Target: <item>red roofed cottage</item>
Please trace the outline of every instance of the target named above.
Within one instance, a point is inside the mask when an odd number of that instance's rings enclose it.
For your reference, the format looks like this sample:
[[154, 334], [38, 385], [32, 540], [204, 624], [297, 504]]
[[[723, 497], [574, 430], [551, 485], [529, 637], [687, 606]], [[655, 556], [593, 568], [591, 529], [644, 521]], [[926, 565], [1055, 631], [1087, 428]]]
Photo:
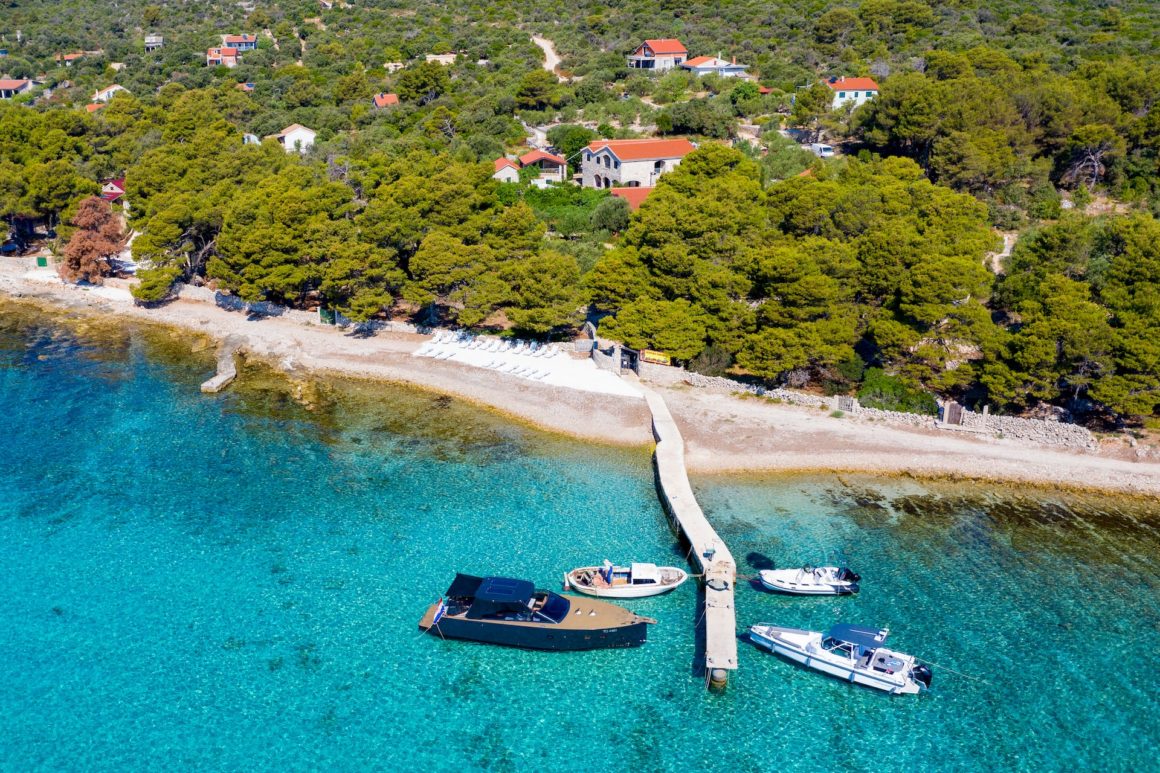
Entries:
[[873, 79], [866, 77], [857, 77], [851, 78], [844, 77], [840, 78], [832, 78], [825, 83], [834, 92], [833, 109], [837, 109], [846, 103], [853, 103], [854, 108], [861, 105], [877, 96], [879, 89], [878, 85]]
[[399, 99], [396, 93], [379, 93], [373, 97], [373, 103], [375, 108], [380, 109], [399, 104]]
[[688, 51], [680, 41], [675, 39], [646, 39], [627, 59], [628, 67], [653, 71], [666, 71], [680, 65], [688, 59]]

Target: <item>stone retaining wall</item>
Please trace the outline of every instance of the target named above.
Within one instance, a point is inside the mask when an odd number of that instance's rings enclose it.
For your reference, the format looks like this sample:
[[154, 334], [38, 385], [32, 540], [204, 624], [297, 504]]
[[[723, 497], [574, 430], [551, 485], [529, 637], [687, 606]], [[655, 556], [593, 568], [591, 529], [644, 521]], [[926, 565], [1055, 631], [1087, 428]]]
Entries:
[[641, 362], [639, 368], [641, 379], [665, 385], [684, 383], [697, 387], [730, 392], [744, 392], [797, 405], [834, 411], [840, 410], [851, 415], [898, 425], [968, 431], [999, 437], [1006, 437], [1059, 447], [1090, 450], [1098, 447], [1098, 443], [1090, 431], [1079, 425], [1060, 422], [992, 415], [963, 410], [961, 426], [940, 424], [933, 416], [882, 410], [861, 406], [856, 399], [822, 396], [780, 388], [770, 389], [737, 381], [729, 378], [707, 376], [678, 368]]

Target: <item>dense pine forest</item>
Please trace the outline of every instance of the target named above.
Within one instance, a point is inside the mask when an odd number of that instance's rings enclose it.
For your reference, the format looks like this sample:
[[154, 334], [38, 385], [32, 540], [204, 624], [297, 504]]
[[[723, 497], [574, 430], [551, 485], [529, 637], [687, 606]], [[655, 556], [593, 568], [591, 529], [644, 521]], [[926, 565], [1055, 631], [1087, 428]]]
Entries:
[[[933, 393], [1011, 413], [1061, 409], [1086, 422], [1156, 426], [1160, 412], [1160, 5], [1144, 0], [1030, 0], [731, 2], [446, 2], [365, 0], [278, 2], [8, 0], [0, 17], [0, 79], [32, 79], [31, 89], [0, 102], [0, 209], [18, 246], [33, 231], [64, 257], [104, 180], [123, 177], [141, 303], [166, 302], [176, 282], [204, 283], [247, 299], [335, 309], [358, 322], [391, 316], [533, 335], [566, 335], [587, 317], [601, 317], [601, 335], [664, 351], [693, 369], [839, 393], [860, 393], [883, 405], [927, 410]], [[689, 137], [700, 145], [634, 212], [606, 190], [496, 182], [493, 161], [525, 151], [530, 127], [545, 127], [549, 143], [572, 162], [591, 139], [669, 135]], [[630, 71], [625, 58], [644, 38], [680, 38], [691, 54], [718, 55], [747, 64], [754, 80]], [[835, 108], [826, 78], [874, 77], [881, 92], [864, 106]], [[242, 32], [258, 37], [235, 67], [207, 66], [207, 50]], [[268, 137], [295, 123], [318, 132], [307, 153], [290, 153]], [[533, 34], [551, 40], [563, 59], [557, 72], [548, 72]], [[799, 140], [829, 142], [840, 154], [822, 159], [804, 149]], [[91, 97], [114, 83], [125, 88], [98, 109]], [[372, 97], [389, 92], [399, 101], [379, 107]], [[163, 44], [146, 53], [145, 36], [163, 36]], [[431, 54], [455, 54], [451, 65], [425, 59]], [[1003, 232], [1017, 241], [1002, 255]]]

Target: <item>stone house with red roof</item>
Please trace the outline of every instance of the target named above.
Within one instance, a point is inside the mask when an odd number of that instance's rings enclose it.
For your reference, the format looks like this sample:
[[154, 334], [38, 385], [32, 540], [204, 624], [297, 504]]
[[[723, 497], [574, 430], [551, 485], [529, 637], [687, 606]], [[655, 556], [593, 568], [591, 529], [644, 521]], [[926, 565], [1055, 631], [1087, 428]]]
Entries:
[[583, 152], [581, 164], [583, 186], [594, 188], [611, 188], [615, 186], [651, 188], [662, 175], [678, 166], [683, 158], [697, 148], [687, 139], [650, 139], [598, 140], [589, 144]]
[[627, 57], [627, 64], [629, 68], [660, 72], [667, 71], [679, 66], [688, 59], [688, 52], [684, 45], [677, 39], [647, 39]]

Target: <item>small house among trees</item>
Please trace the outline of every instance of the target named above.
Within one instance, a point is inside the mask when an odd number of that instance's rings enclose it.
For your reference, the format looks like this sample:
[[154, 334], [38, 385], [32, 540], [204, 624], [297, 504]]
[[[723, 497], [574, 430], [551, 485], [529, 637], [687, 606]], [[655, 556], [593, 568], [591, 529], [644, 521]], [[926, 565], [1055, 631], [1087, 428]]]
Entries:
[[222, 46], [235, 49], [239, 52], [251, 51], [257, 49], [257, 39], [256, 35], [246, 34], [228, 34], [222, 36]]
[[715, 75], [722, 77], [747, 77], [747, 66], [738, 64], [734, 56], [730, 62], [718, 56], [699, 56], [688, 60], [679, 66], [696, 76]]
[[852, 103], [855, 108], [861, 105], [877, 96], [879, 92], [879, 86], [872, 78], [864, 77], [856, 77], [852, 78], [842, 77], [829, 79], [826, 84], [833, 92], [833, 99], [832, 108], [836, 110], [846, 104]]
[[32, 89], [33, 81], [26, 79], [0, 79], [0, 99], [10, 99], [20, 94], [26, 93]]
[[127, 89], [117, 84], [96, 91], [91, 97], [91, 101], [95, 103], [107, 103], [118, 93], [122, 92], [129, 93]]
[[677, 39], [646, 39], [627, 59], [628, 68], [656, 71], [665, 71], [670, 70], [680, 65], [688, 59], [688, 52], [684, 45]]
[[232, 69], [238, 65], [240, 58], [238, 49], [231, 47], [214, 47], [208, 49], [206, 55], [206, 66], [225, 66]]
[[313, 146], [316, 135], [315, 131], [299, 124], [292, 124], [276, 134], [270, 135], [265, 139], [275, 139], [282, 145], [287, 152], [294, 152], [305, 153]]

